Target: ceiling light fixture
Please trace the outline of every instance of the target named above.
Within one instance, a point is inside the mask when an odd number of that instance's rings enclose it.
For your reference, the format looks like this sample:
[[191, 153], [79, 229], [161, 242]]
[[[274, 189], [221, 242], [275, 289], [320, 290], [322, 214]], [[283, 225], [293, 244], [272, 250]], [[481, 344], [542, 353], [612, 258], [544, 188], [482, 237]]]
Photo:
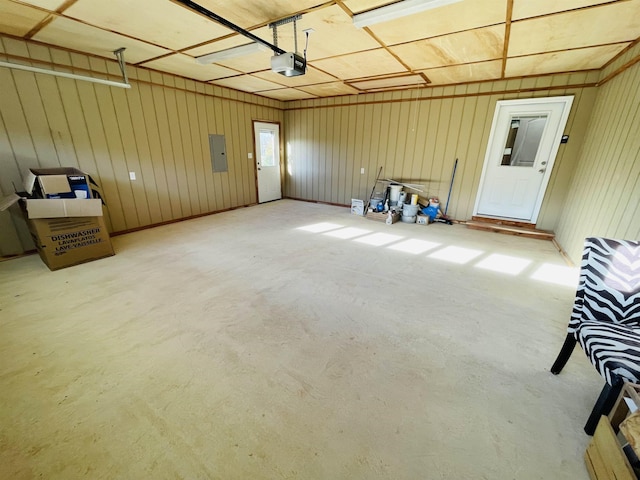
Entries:
[[360, 28], [392, 20], [417, 13], [462, 1], [463, 0], [404, 0], [396, 3], [364, 12], [353, 16], [353, 23], [356, 27]]
[[268, 48], [255, 42], [234, 47], [219, 51], [196, 57], [196, 61], [200, 64], [210, 64], [218, 61], [236, 58], [248, 55], [262, 51], [269, 51]]

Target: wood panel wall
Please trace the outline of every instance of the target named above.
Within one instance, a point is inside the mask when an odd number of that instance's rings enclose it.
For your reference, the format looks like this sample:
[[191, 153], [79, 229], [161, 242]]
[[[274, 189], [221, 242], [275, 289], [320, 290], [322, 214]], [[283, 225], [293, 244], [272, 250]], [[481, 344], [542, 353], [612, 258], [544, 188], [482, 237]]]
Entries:
[[[30, 167], [74, 166], [91, 174], [100, 185], [107, 205], [106, 216], [109, 229], [114, 233], [206, 213], [257, 203], [254, 162], [248, 159], [248, 153], [253, 151], [252, 120], [284, 122], [281, 102], [139, 68], [127, 67], [132, 89], [124, 89], [0, 67], [0, 195], [9, 194], [22, 185], [24, 172]], [[34, 66], [51, 69], [53, 65], [67, 65], [79, 69], [74, 73], [94, 75], [110, 73], [116, 81], [120, 74], [117, 63], [0, 36], [0, 52], [10, 55], [9, 61], [20, 58], [34, 59]], [[15, 254], [33, 247], [24, 223], [15, 213], [0, 215], [0, 255]], [[229, 173], [212, 173], [207, 134], [225, 134]], [[129, 181], [129, 171], [136, 172], [136, 181]]]
[[468, 220], [472, 215], [496, 102], [505, 99], [574, 95], [574, 102], [565, 132], [570, 135], [570, 142], [561, 146], [538, 222], [538, 228], [554, 230], [559, 220], [596, 95], [597, 72], [547, 76], [442, 87], [292, 102], [288, 102], [285, 117], [285, 133], [287, 172], [286, 195], [295, 198], [349, 205], [351, 197], [365, 199], [370, 195], [379, 167], [383, 167], [382, 177], [425, 185], [427, 194], [439, 196], [445, 206], [455, 158], [459, 160], [448, 213], [458, 220]]
[[636, 62], [632, 66], [598, 88], [598, 94], [576, 170], [564, 207], [563, 215], [556, 230], [557, 239], [575, 263], [579, 263], [584, 237], [597, 236], [634, 240], [640, 240], [640, 134], [640, 61], [640, 45], [637, 45], [602, 72], [603, 79], [609, 78], [610, 73], [630, 62]]

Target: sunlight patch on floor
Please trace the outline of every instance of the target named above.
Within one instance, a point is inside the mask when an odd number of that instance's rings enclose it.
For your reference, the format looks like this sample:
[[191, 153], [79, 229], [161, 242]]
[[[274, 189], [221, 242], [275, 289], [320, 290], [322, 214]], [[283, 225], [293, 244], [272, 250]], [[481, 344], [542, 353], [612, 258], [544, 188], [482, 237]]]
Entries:
[[402, 242], [386, 247], [393, 250], [401, 251], [407, 253], [416, 254], [420, 254], [433, 249], [441, 245], [440, 243], [426, 241], [422, 240], [414, 239], [409, 239]]
[[578, 281], [578, 271], [576, 268], [560, 265], [544, 263], [531, 275], [531, 278], [536, 280], [568, 286], [576, 288]]
[[477, 263], [475, 267], [512, 275], [519, 275], [527, 266], [531, 264], [531, 260], [510, 256], [498, 254], [491, 254], [486, 258]]
[[375, 246], [380, 246], [385, 245], [399, 240], [405, 237], [397, 235], [382, 233], [377, 233], [373, 234], [353, 240], [356, 242], [362, 243]]
[[297, 229], [314, 233], [320, 233], [344, 227], [342, 225], [326, 222], [321, 223], [313, 224], [297, 228]]
[[478, 250], [470, 249], [462, 247], [448, 246], [429, 255], [429, 257], [457, 264], [465, 264], [485, 252]]
[[324, 233], [322, 234], [329, 236], [342, 239], [349, 239], [371, 233], [371, 231], [369, 230], [351, 227], [341, 229], [332, 231]]
[[575, 288], [578, 277], [577, 269], [561, 265], [547, 263], [537, 266], [530, 259], [495, 253], [491, 253], [480, 250], [452, 245], [442, 245], [441, 243], [411, 238], [406, 239], [404, 236], [381, 232], [374, 232], [366, 229], [351, 227], [329, 222], [322, 222], [295, 228], [299, 230], [315, 233], [368, 245], [381, 247], [414, 255], [419, 255], [431, 251], [426, 257], [461, 265], [468, 264], [487, 252], [487, 256], [478, 260], [474, 267], [513, 276], [521, 275], [531, 267], [532, 270], [537, 267], [530, 277], [532, 279]]

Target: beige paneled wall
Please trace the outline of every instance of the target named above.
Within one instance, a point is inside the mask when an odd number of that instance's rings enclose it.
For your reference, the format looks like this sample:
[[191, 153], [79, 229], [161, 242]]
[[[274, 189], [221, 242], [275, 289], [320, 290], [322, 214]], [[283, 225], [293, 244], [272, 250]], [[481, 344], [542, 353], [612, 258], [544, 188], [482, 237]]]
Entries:
[[505, 99], [570, 95], [575, 96], [566, 131], [570, 136], [569, 143], [561, 146], [538, 223], [539, 228], [552, 230], [556, 227], [596, 94], [597, 72], [579, 74], [549, 76], [448, 87], [294, 102], [289, 102], [285, 116], [287, 176], [286, 194], [292, 197], [347, 205], [351, 198], [368, 198], [379, 167], [383, 167], [382, 177], [426, 185], [427, 194], [439, 196], [444, 207], [455, 158], [459, 160], [449, 211], [455, 219], [466, 220], [472, 216], [496, 102]]
[[[561, 220], [556, 231], [558, 241], [568, 253], [574, 262], [579, 263], [584, 237], [599, 236], [636, 240], [640, 239], [640, 134], [640, 62], [598, 87], [598, 94], [576, 170], [568, 194]], [[603, 78], [607, 78], [609, 74], [640, 55], [640, 44], [634, 49], [628, 52], [603, 72]]]
[[[254, 203], [257, 199], [254, 162], [247, 157], [253, 150], [252, 120], [284, 122], [281, 102], [129, 66], [128, 72], [133, 88], [124, 89], [4, 68], [0, 68], [0, 194], [13, 192], [13, 185], [21, 186], [26, 167], [76, 166], [90, 174], [100, 183], [107, 205], [108, 226], [115, 232]], [[106, 72], [119, 77], [117, 63], [0, 36], [0, 51], [10, 55], [9, 62], [29, 58], [47, 63], [33, 63], [45, 69], [54, 65], [72, 65], [79, 74]], [[14, 253], [20, 244], [24, 250], [33, 247], [19, 215], [8, 216], [5, 212], [0, 218], [3, 233], [0, 237], [0, 254]], [[212, 173], [207, 134], [225, 134], [229, 173]], [[129, 181], [129, 171], [136, 171], [136, 181]]]

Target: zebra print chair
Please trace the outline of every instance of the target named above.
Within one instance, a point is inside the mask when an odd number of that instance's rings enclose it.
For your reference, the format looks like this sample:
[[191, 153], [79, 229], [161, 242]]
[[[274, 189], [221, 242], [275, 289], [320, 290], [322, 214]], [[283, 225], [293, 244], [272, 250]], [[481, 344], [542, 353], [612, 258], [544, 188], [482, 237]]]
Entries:
[[601, 415], [609, 413], [621, 390], [624, 380], [640, 384], [640, 242], [629, 241], [592, 237], [586, 239], [581, 265], [580, 276], [567, 336], [558, 356], [550, 371], [557, 376], [566, 364], [577, 342], [579, 342], [585, 353], [606, 382], [586, 425], [585, 432], [592, 436]]

